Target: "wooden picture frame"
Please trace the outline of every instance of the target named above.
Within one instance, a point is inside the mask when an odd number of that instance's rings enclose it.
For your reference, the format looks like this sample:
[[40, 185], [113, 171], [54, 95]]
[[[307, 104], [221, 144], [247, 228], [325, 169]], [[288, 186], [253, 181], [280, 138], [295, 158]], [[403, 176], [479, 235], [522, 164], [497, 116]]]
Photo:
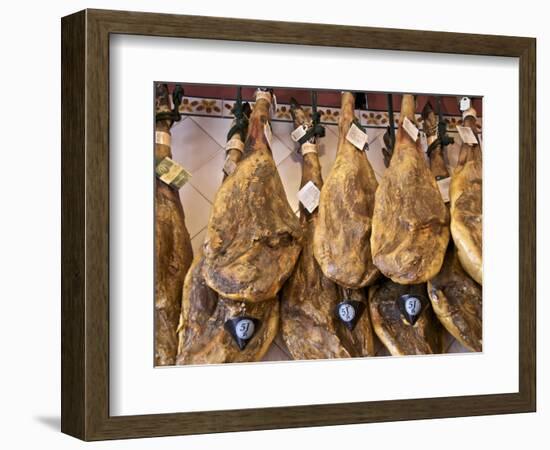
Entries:
[[[94, 440], [285, 428], [525, 412], [535, 411], [536, 401], [536, 131], [536, 39], [528, 38], [265, 21], [98, 10], [87, 10], [62, 18], [62, 371], [62, 431], [84, 440]], [[237, 410], [126, 416], [109, 416], [109, 38], [110, 34], [123, 34], [360, 48], [513, 57], [519, 57], [519, 125], [519, 300], [519, 393], [283, 407]]]

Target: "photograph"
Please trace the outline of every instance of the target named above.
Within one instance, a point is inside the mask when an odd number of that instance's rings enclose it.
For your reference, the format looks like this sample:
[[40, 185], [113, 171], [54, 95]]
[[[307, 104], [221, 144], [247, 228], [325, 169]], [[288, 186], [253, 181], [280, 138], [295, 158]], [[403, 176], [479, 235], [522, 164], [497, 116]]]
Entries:
[[483, 98], [463, 92], [446, 93], [384, 92], [302, 87], [194, 84], [175, 80], [154, 82], [151, 106], [155, 123], [151, 149], [151, 179], [155, 191], [154, 220], [154, 366], [170, 366], [452, 354], [483, 352], [482, 178]]

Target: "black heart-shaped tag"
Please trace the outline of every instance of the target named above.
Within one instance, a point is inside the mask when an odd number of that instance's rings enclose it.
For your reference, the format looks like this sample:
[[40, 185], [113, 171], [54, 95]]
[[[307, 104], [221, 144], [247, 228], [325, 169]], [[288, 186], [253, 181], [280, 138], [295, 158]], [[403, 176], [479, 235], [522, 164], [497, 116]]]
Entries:
[[255, 334], [260, 325], [260, 321], [258, 319], [247, 316], [240, 316], [227, 320], [224, 324], [224, 328], [231, 336], [241, 351], [245, 349], [248, 344]]
[[400, 312], [410, 325], [414, 325], [422, 313], [429, 303], [428, 299], [424, 296], [415, 294], [404, 294], [399, 297], [397, 301]]
[[352, 331], [360, 318], [365, 308], [365, 304], [363, 302], [352, 300], [347, 299], [336, 305], [335, 312], [336, 317], [351, 331]]

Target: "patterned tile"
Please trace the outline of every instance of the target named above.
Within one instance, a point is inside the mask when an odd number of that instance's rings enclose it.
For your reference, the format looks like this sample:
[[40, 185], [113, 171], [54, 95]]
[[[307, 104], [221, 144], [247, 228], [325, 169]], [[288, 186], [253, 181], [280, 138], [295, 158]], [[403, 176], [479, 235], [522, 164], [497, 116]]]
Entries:
[[290, 105], [284, 104], [282, 105], [277, 105], [277, 108], [272, 118], [278, 120], [292, 121], [293, 119], [292, 118]]
[[297, 146], [291, 138], [290, 134], [293, 130], [293, 124], [290, 122], [272, 122], [272, 130], [274, 135], [290, 150], [294, 150]]
[[363, 126], [374, 127], [384, 127], [388, 126], [389, 122], [389, 116], [387, 112], [375, 111], [370, 111], [360, 111], [359, 118], [360, 116], [360, 122]]
[[285, 192], [289, 203], [293, 211], [298, 210], [298, 205], [297, 194], [299, 189], [302, 169], [301, 164], [301, 156], [294, 153], [291, 154], [279, 164], [278, 169]]
[[220, 148], [210, 160], [194, 172], [190, 182], [208, 201], [213, 202], [215, 196], [223, 180], [223, 168], [225, 161], [225, 150]]
[[191, 237], [195, 236], [198, 233], [207, 225], [209, 217], [211, 205], [190, 183], [188, 183], [180, 189], [179, 194], [185, 214], [185, 222], [189, 233]]
[[[180, 109], [181, 114], [189, 114], [207, 116], [220, 116], [229, 118], [233, 117], [231, 110], [235, 104], [234, 100], [227, 100], [191, 97], [184, 97]], [[356, 114], [362, 125], [376, 128], [385, 127], [389, 124], [389, 116], [386, 111], [370, 110], [357, 110]], [[340, 113], [340, 108], [336, 108], [323, 106], [319, 106], [318, 110], [321, 114], [321, 122], [328, 124], [337, 124]], [[291, 122], [290, 104], [278, 104], [276, 110], [272, 116], [272, 121], [280, 121]], [[444, 115], [444, 120], [448, 123], [450, 131], [456, 129], [456, 125], [460, 125], [463, 122], [461, 116]], [[415, 118], [420, 128], [423, 121], [420, 113], [416, 113]], [[307, 116], [311, 117], [311, 107], [303, 106]], [[399, 112], [394, 112], [394, 124], [397, 125], [399, 118]], [[478, 131], [481, 132], [482, 120], [480, 117], [477, 121]], [[252, 108], [255, 102], [249, 102]]]
[[320, 120], [322, 121], [320, 122], [328, 123], [337, 124], [340, 116], [340, 111], [338, 108], [318, 107], [318, 111], [321, 115]]
[[222, 147], [225, 147], [227, 140], [227, 135], [231, 127], [232, 120], [228, 118], [217, 118], [215, 119], [207, 117], [197, 117], [199, 116], [190, 118], [192, 120], [196, 123], [208, 134]]
[[185, 120], [172, 127], [172, 153], [175, 160], [192, 173], [209, 160], [222, 147], [193, 120]]
[[287, 147], [284, 143], [275, 136], [274, 135], [272, 139], [271, 148], [272, 152], [275, 163], [277, 165], [286, 158], [287, 158], [292, 151], [291, 148]]
[[212, 99], [193, 97], [188, 97], [184, 96], [180, 105], [179, 109], [180, 113], [185, 114], [198, 114], [214, 116], [222, 116], [222, 100], [218, 99]]

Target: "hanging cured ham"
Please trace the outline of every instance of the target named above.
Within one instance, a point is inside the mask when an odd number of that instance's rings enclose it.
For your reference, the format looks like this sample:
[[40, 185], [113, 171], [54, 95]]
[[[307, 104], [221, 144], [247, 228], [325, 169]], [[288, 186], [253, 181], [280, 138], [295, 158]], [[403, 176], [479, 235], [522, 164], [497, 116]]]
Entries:
[[203, 272], [206, 283], [224, 297], [235, 300], [260, 301], [274, 298], [292, 271], [301, 250], [301, 229], [297, 218], [289, 205], [270, 150], [271, 129], [269, 123], [269, 112], [272, 98], [270, 92], [258, 91], [250, 122], [243, 158], [233, 173], [222, 186], [216, 195], [208, 225], [204, 247], [204, 260]]
[[[325, 277], [313, 255], [313, 235], [318, 219], [318, 209], [313, 201], [311, 213], [301, 202], [300, 207], [300, 221], [304, 235], [304, 246], [295, 268], [281, 292], [281, 313], [282, 335], [288, 349], [294, 359], [324, 359], [374, 355], [374, 332], [371, 325], [366, 298], [362, 290], [343, 289]], [[316, 193], [323, 187], [320, 162], [317, 152], [317, 138], [314, 137], [300, 147], [303, 158], [301, 188]], [[297, 129], [308, 122], [303, 110], [294, 100], [291, 106], [294, 123]], [[340, 318], [339, 311], [346, 315], [347, 323]]]
[[[202, 251], [195, 259], [186, 277], [183, 293], [181, 317], [178, 330], [179, 338], [177, 364], [205, 364], [250, 361], [258, 361], [262, 359], [279, 330], [279, 302], [277, 298], [257, 303], [231, 300], [220, 296], [206, 284], [203, 274], [204, 258]], [[224, 169], [231, 179], [240, 160], [244, 146], [240, 137], [246, 133], [246, 128], [242, 127], [230, 136], [226, 147], [227, 157]], [[239, 318], [244, 319], [243, 324], [248, 325], [247, 332], [244, 340], [231, 333], [241, 332], [235, 327], [227, 328], [239, 322]], [[240, 113], [237, 120], [244, 124], [243, 117]], [[236, 166], [226, 163], [230, 161]]]
[[[458, 259], [455, 246], [450, 241], [441, 271], [428, 282], [428, 292], [434, 312], [447, 331], [463, 345], [473, 351], [482, 351], [482, 295], [481, 288], [463, 269]], [[423, 110], [424, 126], [427, 133], [431, 170], [436, 179], [441, 179], [449, 176], [442, 156], [442, 145], [451, 141], [445, 134], [445, 128], [440, 126], [429, 102]]]
[[[155, 365], [172, 365], [175, 361], [177, 349], [177, 338], [176, 331], [180, 314], [182, 289], [185, 276], [193, 258], [190, 237], [185, 225], [185, 217], [177, 189], [165, 183], [157, 178], [155, 182]], [[156, 111], [157, 115], [156, 128], [155, 158], [157, 165], [166, 158], [171, 158], [170, 137], [170, 128], [173, 122], [168, 86], [160, 83], [156, 88]]]
[[473, 351], [482, 352], [482, 288], [465, 273], [458, 259], [456, 248], [450, 243], [441, 271], [433, 279], [428, 282], [428, 293], [434, 310], [439, 320], [451, 335], [457, 339], [461, 344]]
[[472, 143], [463, 143], [460, 152], [458, 165], [452, 176], [450, 190], [451, 214], [451, 231], [458, 253], [459, 260], [466, 271], [475, 281], [482, 284], [482, 159], [480, 146], [476, 136], [476, 111], [471, 108], [464, 113], [464, 127], [471, 130], [473, 135]]
[[388, 279], [378, 285], [372, 286], [369, 290], [369, 302], [373, 326], [377, 336], [393, 356], [406, 355], [431, 354], [441, 353], [441, 327], [426, 296], [426, 284], [410, 286], [397, 284]]
[[443, 150], [445, 142], [441, 142], [441, 137], [439, 135], [439, 121], [431, 105], [428, 101], [422, 111], [422, 115], [424, 122], [424, 130], [426, 134], [428, 147], [428, 153], [430, 164], [430, 169], [437, 182], [450, 176], [444, 159]]
[[383, 274], [397, 283], [406, 284], [417, 284], [425, 282], [437, 274], [441, 268], [449, 238], [449, 216], [434, 178], [427, 164], [418, 139], [414, 140], [404, 128], [406, 126], [414, 135], [415, 109], [415, 101], [413, 95], [404, 95], [403, 98], [395, 146], [389, 167], [385, 172], [375, 196], [371, 241], [373, 261]]
[[344, 287], [351, 288], [359, 288], [370, 284], [375, 280], [379, 273], [372, 260], [370, 238], [371, 234], [374, 199], [377, 183], [374, 172], [362, 147], [358, 148], [347, 139], [350, 128], [359, 129], [354, 113], [354, 95], [349, 92], [342, 92], [337, 155], [333, 166], [321, 191], [318, 216], [314, 234], [313, 249], [315, 257], [326, 277]]

